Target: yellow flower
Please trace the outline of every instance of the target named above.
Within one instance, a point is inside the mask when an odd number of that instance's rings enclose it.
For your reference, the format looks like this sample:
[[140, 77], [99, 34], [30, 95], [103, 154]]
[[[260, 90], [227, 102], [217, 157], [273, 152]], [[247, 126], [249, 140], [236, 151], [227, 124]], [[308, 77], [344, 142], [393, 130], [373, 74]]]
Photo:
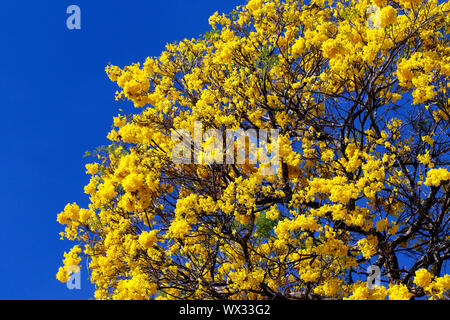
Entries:
[[91, 164], [86, 164], [86, 171], [87, 169], [86, 173], [89, 174], [94, 175], [98, 172], [99, 166], [99, 164], [97, 163], [93, 163]]
[[81, 222], [85, 222], [86, 221], [90, 218], [96, 215], [95, 214], [92, 210], [82, 208], [79, 212], [79, 219]]
[[432, 168], [434, 165], [431, 160], [432, 160], [430, 155], [430, 151], [429, 150], [424, 154], [418, 155], [417, 160], [418, 158], [419, 162]]
[[59, 213], [57, 217], [57, 221], [61, 224], [69, 224], [70, 220], [74, 221], [78, 220], [80, 208], [79, 207], [76, 203], [72, 203], [74, 204], [67, 204], [63, 212]]
[[383, 6], [387, 5], [388, 0], [372, 0], [373, 3], [379, 7], [385, 7]]
[[363, 238], [357, 242], [358, 245], [363, 256], [368, 259], [375, 255], [377, 251], [378, 240], [376, 236], [370, 235], [366, 238]]
[[390, 300], [409, 300], [413, 295], [409, 291], [407, 286], [403, 284], [399, 284], [395, 285], [391, 285], [388, 290], [389, 301]]
[[133, 173], [129, 175], [122, 181], [122, 185], [125, 191], [130, 192], [135, 192], [141, 189], [143, 185], [143, 176], [140, 174]]
[[305, 48], [305, 42], [304, 38], [301, 37], [297, 39], [292, 47], [292, 54], [294, 57], [298, 57], [299, 56], [304, 52]]
[[151, 248], [157, 240], [157, 235], [158, 231], [157, 230], [153, 230], [149, 232], [145, 231], [141, 233], [138, 240], [141, 245], [145, 248]]
[[389, 219], [386, 218], [382, 219], [376, 223], [376, 227], [377, 231], [381, 232], [382, 231], [386, 230], [389, 226], [390, 225], [388, 220]]
[[383, 8], [382, 8], [380, 12], [380, 26], [383, 28], [395, 23], [397, 16], [397, 11], [391, 6], [387, 6]]
[[414, 283], [417, 284], [417, 285], [425, 288], [426, 287], [430, 284], [433, 278], [433, 275], [426, 269], [420, 269], [415, 272], [415, 274]]
[[119, 127], [119, 128], [124, 126], [126, 123], [126, 118], [122, 116], [118, 116], [113, 118], [114, 122], [114, 126]]
[[247, 9], [251, 12], [253, 13], [258, 11], [262, 9], [262, 0], [250, 0], [247, 5]]
[[169, 229], [169, 233], [175, 238], [179, 238], [183, 239], [186, 235], [188, 235], [191, 229], [191, 227], [188, 222], [184, 219], [179, 218], [181, 219], [176, 219], [172, 222], [170, 227]]
[[426, 179], [424, 183], [427, 186], [438, 186], [443, 182], [450, 180], [450, 172], [445, 168], [438, 168], [436, 169], [432, 169], [427, 172]]

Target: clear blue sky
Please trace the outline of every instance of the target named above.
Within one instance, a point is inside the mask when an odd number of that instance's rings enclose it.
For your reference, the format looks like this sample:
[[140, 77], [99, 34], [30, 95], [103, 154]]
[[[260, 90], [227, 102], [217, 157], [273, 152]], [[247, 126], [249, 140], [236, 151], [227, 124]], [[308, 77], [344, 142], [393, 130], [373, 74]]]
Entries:
[[[2, 1], [0, 13], [0, 58], [1, 134], [2, 138], [0, 164], [2, 170], [0, 188], [1, 213], [0, 250], [0, 299], [88, 299], [94, 295], [85, 267], [81, 272], [81, 290], [71, 290], [56, 280], [55, 275], [61, 263], [63, 252], [70, 248], [71, 242], [58, 240], [62, 227], [56, 221], [56, 216], [68, 202], [76, 202], [81, 206], [87, 206], [88, 200], [82, 189], [89, 181], [83, 165], [90, 160], [82, 157], [85, 151], [107, 143], [106, 135], [112, 123], [112, 119], [123, 105], [114, 101], [115, 84], [109, 81], [104, 71], [108, 62], [121, 66], [144, 61], [147, 56], [158, 56], [166, 43], [199, 36], [209, 30], [208, 19], [215, 11], [228, 12], [246, 0], [205, 0], [175, 1], [132, 0], [124, 1], [85, 0], [63, 1], [59, 0], [19, 1]], [[73, 3], [81, 8], [81, 30], [67, 30], [66, 25], [66, 9]]]

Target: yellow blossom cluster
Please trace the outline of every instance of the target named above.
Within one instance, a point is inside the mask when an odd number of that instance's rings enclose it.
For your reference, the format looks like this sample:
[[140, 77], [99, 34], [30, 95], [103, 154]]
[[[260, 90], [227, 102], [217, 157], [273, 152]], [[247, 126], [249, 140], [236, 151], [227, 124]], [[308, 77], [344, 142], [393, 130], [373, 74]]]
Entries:
[[431, 185], [435, 186], [439, 186], [442, 182], [446, 182], [450, 180], [450, 171], [449, 171], [445, 168], [438, 168], [434, 169], [431, 169], [427, 172], [426, 179], [424, 183], [426, 185], [431, 186]]
[[[167, 44], [161, 55], [123, 67], [108, 65], [105, 72], [119, 88], [115, 99], [130, 101], [135, 109], [123, 111], [112, 119], [113, 129], [106, 135], [110, 143], [90, 154], [96, 159], [85, 166], [90, 179], [84, 190], [90, 201], [85, 209], [69, 202], [56, 220], [65, 227], [62, 237], [77, 242], [67, 254], [56, 278], [65, 283], [73, 270], [86, 257], [97, 299], [258, 299], [280, 297], [330, 297], [334, 299], [409, 299], [421, 296], [440, 299], [448, 298], [449, 276], [443, 274], [441, 261], [430, 262], [418, 270], [406, 268], [403, 257], [423, 257], [433, 250], [433, 259], [444, 259], [449, 237], [448, 214], [448, 143], [450, 54], [448, 31], [450, 27], [450, 1], [399, 0], [304, 1], [300, 0], [250, 0], [230, 14], [214, 14], [208, 19], [212, 29], [200, 37]], [[368, 288], [364, 274], [373, 261], [379, 261], [383, 286]], [[267, 164], [261, 162], [261, 154], [276, 153], [272, 174], [266, 174]], [[246, 131], [245, 146], [229, 139], [228, 132]], [[262, 143], [261, 136], [272, 129], [278, 130], [279, 136]], [[223, 137], [228, 150], [214, 149], [218, 138]], [[180, 163], [173, 160], [174, 149], [187, 156]], [[209, 130], [220, 130], [223, 134], [208, 136]], [[245, 153], [245, 162], [237, 161]]]

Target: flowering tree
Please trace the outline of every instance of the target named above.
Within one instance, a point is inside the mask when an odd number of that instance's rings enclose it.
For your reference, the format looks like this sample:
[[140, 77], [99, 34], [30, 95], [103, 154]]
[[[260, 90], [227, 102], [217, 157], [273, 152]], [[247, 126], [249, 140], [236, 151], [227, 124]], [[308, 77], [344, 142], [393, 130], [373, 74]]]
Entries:
[[[57, 220], [66, 226], [62, 236], [77, 243], [66, 256], [56, 278], [65, 283], [70, 275], [69, 267], [86, 258], [96, 287], [95, 297], [99, 299], [406, 299], [418, 297], [446, 299], [450, 288], [450, 275], [446, 273], [446, 263], [450, 257], [449, 210], [450, 201], [449, 140], [450, 94], [449, 1], [396, 0], [311, 1], [287, 0], [252, 0], [228, 15], [215, 14], [209, 19], [213, 29], [200, 38], [167, 45], [162, 55], [122, 68], [110, 65], [106, 69], [109, 76], [120, 88], [115, 98], [131, 100], [139, 113], [118, 115], [114, 120], [115, 128], [108, 135], [111, 144], [92, 153], [98, 160], [86, 166], [91, 179], [84, 191], [91, 197], [89, 207], [80, 209], [76, 203], [68, 204]], [[258, 149], [277, 150], [277, 163], [268, 175], [266, 165], [248, 159], [242, 163], [232, 160], [242, 149], [227, 154], [219, 148], [211, 161], [204, 151], [217, 138], [201, 140], [200, 145], [187, 144], [186, 133], [195, 136], [195, 123], [201, 123], [203, 130], [277, 130], [278, 136], [255, 146], [255, 136], [248, 134], [247, 144]], [[366, 283], [368, 267], [379, 272], [379, 286]], [[181, 141], [185, 161], [174, 161], [174, 151]]]

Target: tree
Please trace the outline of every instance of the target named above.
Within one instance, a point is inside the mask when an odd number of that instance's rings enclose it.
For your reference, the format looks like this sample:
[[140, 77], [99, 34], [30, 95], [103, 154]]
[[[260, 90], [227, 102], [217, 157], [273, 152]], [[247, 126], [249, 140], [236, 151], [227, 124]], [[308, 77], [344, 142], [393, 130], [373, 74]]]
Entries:
[[[86, 166], [92, 180], [84, 189], [90, 197], [89, 207], [80, 209], [76, 203], [68, 204], [57, 220], [66, 226], [62, 236], [77, 243], [66, 256], [56, 278], [64, 282], [69, 278], [68, 268], [87, 258], [98, 299], [411, 299], [416, 298], [449, 299], [450, 279], [446, 265], [450, 256], [449, 211], [450, 199], [449, 182], [450, 50], [449, 46], [450, 2], [413, 0], [333, 1], [251, 0], [228, 15], [215, 13], [210, 19], [212, 30], [200, 38], [168, 44], [160, 56], [122, 68], [110, 65], [106, 69], [108, 75], [120, 88], [115, 98], [132, 101], [139, 113], [121, 114], [114, 118], [114, 127], [108, 135], [111, 144], [92, 153], [98, 160]], [[205, 129], [223, 133], [193, 143], [199, 123]], [[256, 162], [251, 150], [275, 154], [277, 163]], [[368, 267], [376, 271], [379, 267], [381, 284], [372, 286], [366, 282]], [[228, 137], [225, 130], [245, 130], [244, 143]], [[273, 134], [261, 144], [259, 138], [270, 130]], [[235, 159], [243, 153], [247, 158], [243, 163]], [[263, 171], [270, 166], [272, 174]]]

